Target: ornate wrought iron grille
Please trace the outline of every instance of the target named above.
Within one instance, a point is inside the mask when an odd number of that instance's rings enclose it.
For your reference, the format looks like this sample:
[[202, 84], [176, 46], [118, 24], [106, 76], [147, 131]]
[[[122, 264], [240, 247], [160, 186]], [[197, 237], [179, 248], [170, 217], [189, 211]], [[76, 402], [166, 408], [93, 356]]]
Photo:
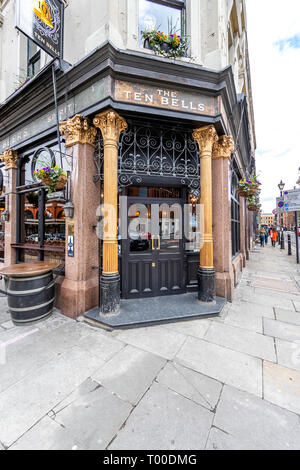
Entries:
[[[180, 129], [158, 124], [156, 126], [150, 125], [140, 125], [134, 122], [128, 122], [128, 129], [122, 133], [119, 143], [119, 186], [123, 187], [138, 183], [141, 184], [145, 176], [171, 177], [178, 179], [178, 182], [191, 188], [191, 190], [197, 190], [200, 186], [200, 158], [198, 146], [192, 137], [192, 132], [184, 129]], [[104, 149], [101, 133], [99, 130], [95, 146], [94, 160], [97, 170], [96, 180], [103, 180], [103, 165]]]

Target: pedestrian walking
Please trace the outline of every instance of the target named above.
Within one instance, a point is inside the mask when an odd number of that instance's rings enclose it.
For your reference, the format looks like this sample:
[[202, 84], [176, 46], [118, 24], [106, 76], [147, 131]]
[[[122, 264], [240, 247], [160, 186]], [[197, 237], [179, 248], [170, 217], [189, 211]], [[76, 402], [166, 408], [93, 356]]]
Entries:
[[267, 227], [265, 231], [266, 232], [265, 235], [265, 243], [267, 246], [268, 242], [269, 234], [269, 230]]
[[272, 232], [271, 241], [272, 239], [272, 246], [274, 247], [276, 246], [276, 242], [278, 237], [278, 234], [276, 229], [273, 229]]
[[260, 230], [260, 242], [262, 247], [264, 247], [265, 243], [265, 240], [266, 232], [264, 227], [263, 226]]

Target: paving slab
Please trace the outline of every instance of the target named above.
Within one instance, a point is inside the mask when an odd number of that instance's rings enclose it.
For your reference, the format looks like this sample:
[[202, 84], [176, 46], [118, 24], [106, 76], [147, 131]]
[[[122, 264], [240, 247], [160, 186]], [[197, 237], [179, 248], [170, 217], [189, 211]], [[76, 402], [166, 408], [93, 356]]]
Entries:
[[222, 388], [222, 384], [219, 382], [204, 375], [182, 366], [178, 364], [168, 363], [159, 374], [156, 380], [158, 383], [167, 387], [177, 393], [212, 411], [216, 406], [219, 399]]
[[300, 299], [299, 301], [295, 301], [294, 299], [293, 304], [294, 302], [294, 306], [297, 312], [300, 312]]
[[75, 442], [80, 442], [84, 450], [104, 450], [112, 440], [127, 419], [133, 407], [129, 403], [122, 400], [114, 394], [103, 387], [99, 386], [90, 390], [82, 390], [82, 393], [77, 393], [60, 404], [54, 411], [53, 419], [67, 430], [70, 436], [73, 436]]
[[10, 320], [8, 320], [3, 323], [1, 323], [1, 327], [5, 329], [5, 330], [9, 330], [13, 328], [15, 328], [15, 327], [14, 323]]
[[288, 323], [300, 326], [300, 312], [291, 311], [289, 310], [275, 308], [276, 319], [282, 322]]
[[264, 396], [266, 400], [279, 406], [294, 412], [300, 414], [300, 372], [277, 364], [273, 364], [266, 361], [264, 363]]
[[259, 318], [263, 317], [270, 318], [274, 319], [274, 310], [272, 306], [261, 304], [257, 304], [254, 302], [248, 303], [242, 300], [240, 301], [233, 300], [232, 306], [230, 310], [230, 313], [236, 312], [246, 317], [249, 316], [256, 316]]
[[288, 294], [288, 298], [285, 298], [284, 294], [280, 294], [280, 296], [275, 296], [271, 295], [271, 291], [267, 292], [264, 289], [264, 293], [259, 293], [255, 292], [254, 294], [246, 293], [243, 296], [243, 301], [258, 304], [265, 306], [283, 308], [291, 310], [293, 309], [293, 304], [291, 299], [290, 301], [290, 294]]
[[211, 412], [189, 400], [158, 384], [154, 384], [134, 410], [128, 420], [125, 428], [121, 429], [116, 438], [108, 448], [110, 450], [126, 450], [130, 449], [141, 450], [199, 450], [204, 449], [212, 422], [214, 416]]
[[121, 331], [117, 336], [118, 339], [128, 344], [135, 346], [144, 350], [171, 360], [176, 354], [182, 346], [187, 337], [180, 333], [175, 332], [160, 326], [154, 326], [156, 327], [151, 327], [128, 330]]
[[164, 325], [164, 328], [166, 328], [172, 331], [175, 331], [182, 334], [199, 338], [203, 338], [208, 329], [210, 325], [210, 320], [202, 319], [198, 319], [200, 320], [192, 321], [188, 321], [176, 323], [172, 323]]
[[270, 278], [259, 276], [252, 276], [251, 283], [254, 287], [270, 289], [284, 292], [289, 293], [297, 294], [299, 291], [298, 287], [295, 281], [291, 280], [283, 279], [278, 279]]
[[[298, 301], [300, 298], [300, 294], [291, 293], [287, 292], [280, 291], [276, 289], [258, 288], [256, 286], [255, 291], [255, 295], [259, 295], [268, 296], [272, 297], [276, 299], [276, 302], [280, 299], [285, 301], [288, 300], [292, 301], [292, 308], [288, 308], [294, 310], [293, 301]], [[283, 307], [281, 308], [285, 308], [287, 307]]]
[[124, 400], [136, 405], [153, 382], [156, 376], [167, 361], [163, 358], [137, 348], [128, 345], [92, 375], [94, 379], [106, 388], [116, 394]]
[[[0, 395], [0, 414], [1, 418], [0, 439], [7, 448], [31, 427], [69, 394], [97, 369], [103, 364], [98, 358], [79, 348], [75, 347], [47, 362], [41, 367], [4, 391]], [[13, 411], [14, 420], [10, 419]]]
[[49, 450], [85, 450], [82, 442], [76, 437], [72, 436], [68, 430], [48, 417], [46, 415], [39, 423], [34, 426], [14, 444], [8, 450], [40, 450], [44, 451]]
[[180, 351], [177, 355], [175, 361], [185, 366], [224, 383], [231, 385], [242, 390], [245, 390], [262, 397], [262, 362], [261, 360], [239, 352], [210, 343], [206, 341], [189, 337]]
[[209, 328], [204, 338], [206, 341], [226, 347], [235, 351], [238, 351], [259, 358], [266, 359], [270, 361], [276, 362], [276, 357], [273, 338], [270, 338], [258, 333], [249, 331], [226, 324], [214, 323]]
[[300, 421], [297, 415], [265, 401], [249, 393], [243, 392], [231, 387], [225, 386], [222, 392], [220, 401], [218, 405], [214, 422], [214, 426], [228, 433], [240, 442], [248, 443], [257, 449], [272, 450], [288, 449], [293, 450], [299, 450], [300, 446]]
[[241, 440], [239, 437], [234, 437], [228, 433], [224, 431], [214, 427], [212, 427], [206, 447], [206, 450], [256, 450], [255, 446], [250, 442]]
[[278, 364], [282, 365], [291, 369], [298, 370], [300, 371], [300, 341], [296, 342], [292, 342], [283, 340], [276, 338], [275, 340], [278, 360]]
[[250, 331], [262, 334], [263, 332], [263, 325], [262, 318], [263, 317], [247, 313], [247, 315], [243, 310], [237, 311], [231, 308], [227, 315], [224, 319], [224, 323], [232, 326]]
[[290, 324], [276, 320], [269, 319], [263, 318], [264, 326], [264, 334], [269, 336], [283, 339], [289, 341], [300, 341], [300, 326]]

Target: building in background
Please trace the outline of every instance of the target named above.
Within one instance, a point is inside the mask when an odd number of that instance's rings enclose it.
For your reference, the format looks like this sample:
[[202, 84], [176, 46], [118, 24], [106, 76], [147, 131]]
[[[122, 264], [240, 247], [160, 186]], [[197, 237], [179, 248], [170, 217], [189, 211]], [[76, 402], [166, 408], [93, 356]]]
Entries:
[[[61, 152], [56, 134], [56, 121], [52, 82], [52, 59], [14, 28], [15, 1], [5, 0], [1, 2], [0, 25], [0, 146], [6, 190], [1, 196], [11, 217], [5, 225], [5, 264], [36, 259], [60, 259], [64, 266], [57, 290], [57, 300], [64, 314], [75, 317], [99, 305], [103, 316], [120, 314], [120, 299], [135, 299], [197, 292], [201, 301], [214, 301], [214, 286], [219, 297], [231, 300], [251, 247], [256, 218], [236, 192], [238, 181], [255, 171], [255, 131], [247, 37], [245, 0], [84, 0], [65, 0], [64, 59], [56, 73], [60, 128], [63, 139]], [[131, 239], [122, 239], [121, 227], [117, 227], [118, 212], [124, 210], [129, 224], [141, 214], [136, 205], [141, 203], [150, 217], [153, 202], [170, 206], [200, 203], [200, 193], [204, 209], [204, 245], [200, 253], [199, 236], [200, 230], [195, 211], [190, 222], [191, 232], [199, 242], [191, 243], [189, 237], [178, 239], [173, 228], [181, 223], [174, 210], [169, 218], [171, 233], [169, 240], [163, 238], [163, 210], [159, 212], [156, 233], [131, 231]], [[188, 38], [188, 48], [183, 57], [172, 57], [156, 53], [142, 37], [142, 32], [156, 29]], [[35, 179], [33, 171], [46, 163], [60, 163], [70, 176], [67, 189], [50, 196]], [[114, 234], [104, 232], [104, 242], [99, 242], [96, 229], [100, 213], [98, 208], [101, 201], [115, 206]], [[65, 218], [64, 212], [54, 215], [54, 208], [62, 208], [68, 199], [74, 204], [74, 218]], [[33, 212], [30, 200], [33, 193], [38, 193], [37, 210]], [[68, 238], [65, 234], [74, 234], [74, 250], [68, 251]], [[120, 205], [120, 196], [127, 196], [127, 208]]]
[[275, 222], [275, 216], [271, 213], [263, 213], [261, 216], [261, 225], [268, 225], [266, 226], [270, 227], [274, 226]]

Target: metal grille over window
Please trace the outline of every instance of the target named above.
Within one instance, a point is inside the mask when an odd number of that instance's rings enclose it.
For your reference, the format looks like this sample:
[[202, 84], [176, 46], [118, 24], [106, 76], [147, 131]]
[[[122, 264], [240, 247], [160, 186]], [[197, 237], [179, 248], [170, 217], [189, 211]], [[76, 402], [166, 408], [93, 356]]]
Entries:
[[[154, 126], [148, 125], [141, 126], [129, 121], [129, 127], [122, 135], [119, 144], [119, 187], [125, 187], [136, 183], [139, 184], [143, 183], [143, 178], [147, 176], [156, 176], [168, 178], [177, 179], [180, 184], [185, 185], [195, 190], [199, 189], [200, 185], [200, 161], [198, 148], [196, 142], [193, 140], [191, 131], [158, 125]], [[103, 142], [100, 132], [96, 141], [94, 159], [98, 172], [95, 179], [99, 179], [103, 180]]]

